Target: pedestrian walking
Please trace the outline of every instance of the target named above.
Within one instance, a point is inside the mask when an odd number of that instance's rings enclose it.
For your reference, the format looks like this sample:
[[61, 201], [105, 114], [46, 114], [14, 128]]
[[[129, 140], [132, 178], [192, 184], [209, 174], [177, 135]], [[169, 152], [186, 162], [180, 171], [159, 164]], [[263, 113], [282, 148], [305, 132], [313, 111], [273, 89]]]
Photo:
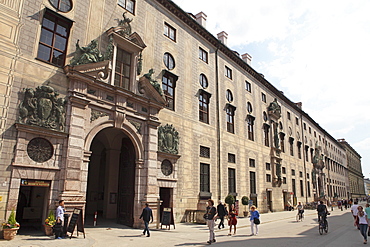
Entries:
[[368, 220], [369, 220], [370, 214], [370, 205], [368, 202], [366, 205], [365, 211], [367, 215]]
[[232, 204], [230, 209], [229, 212], [229, 216], [228, 225], [230, 226], [229, 230], [229, 234], [227, 235], [231, 235], [232, 227], [233, 225], [234, 227], [234, 231], [233, 235], [237, 234], [236, 233], [237, 218], [235, 217], [238, 215], [234, 204]]
[[215, 220], [217, 216], [217, 210], [215, 206], [214, 208], [214, 201], [211, 199], [209, 199], [207, 203], [208, 205], [206, 209], [206, 213], [205, 217], [207, 222], [207, 225], [209, 229], [209, 241], [207, 241], [208, 244], [212, 244], [212, 243], [216, 242], [214, 230], [215, 224]]
[[226, 227], [224, 225], [224, 217], [228, 215], [228, 213], [225, 206], [223, 204], [221, 200], [220, 200], [218, 205], [217, 206], [217, 213], [220, 220], [220, 222], [218, 226], [218, 230], [219, 229]]
[[54, 227], [53, 227], [55, 235], [55, 239], [62, 239], [63, 231], [64, 215], [65, 211], [64, 206], [64, 200], [60, 200], [59, 203], [59, 205], [56, 210], [56, 223]]
[[355, 220], [354, 226], [358, 229], [360, 229], [358, 225], [358, 223], [359, 225], [357, 216], [358, 212], [358, 202], [355, 201], [353, 205], [351, 207], [351, 212], [353, 216], [353, 217]]
[[153, 216], [152, 211], [149, 207], [148, 203], [145, 203], [145, 208], [143, 210], [141, 215], [139, 219], [143, 219], [145, 228], [144, 227], [143, 235], [147, 234], [147, 237], [150, 237], [149, 226], [150, 219], [152, 224], [153, 220]]
[[367, 244], [367, 233], [369, 221], [368, 220], [366, 212], [364, 211], [362, 206], [358, 206], [357, 209], [358, 211], [355, 222], [355, 225], [357, 221], [360, 231], [361, 234], [364, 238], [364, 244]]
[[[258, 235], [258, 226], [260, 223], [260, 216], [259, 212], [254, 205], [250, 207], [251, 211], [250, 219], [251, 225], [251, 235]], [[257, 233], [254, 233], [254, 229], [255, 227], [255, 232]]]

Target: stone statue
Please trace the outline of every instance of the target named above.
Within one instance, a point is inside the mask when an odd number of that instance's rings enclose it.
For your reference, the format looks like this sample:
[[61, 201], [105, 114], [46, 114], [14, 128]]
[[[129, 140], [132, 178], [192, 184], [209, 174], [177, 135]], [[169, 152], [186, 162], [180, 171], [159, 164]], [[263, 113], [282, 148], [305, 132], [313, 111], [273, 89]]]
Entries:
[[100, 52], [98, 48], [98, 41], [96, 40], [92, 40], [88, 46], [84, 47], [80, 47], [79, 44], [79, 40], [77, 40], [75, 54], [70, 64], [73, 65], [78, 65], [83, 64], [94, 63], [99, 62], [104, 60], [104, 57]]
[[151, 68], [148, 73], [144, 74], [144, 77], [148, 79], [152, 85], [162, 97], [163, 93], [161, 86], [156, 80], [152, 79], [152, 75], [154, 74], [154, 70]]
[[280, 163], [276, 163], [276, 176], [279, 178], [277, 179], [281, 179], [281, 164]]
[[65, 108], [66, 100], [63, 98], [58, 98], [59, 94], [51, 87], [47, 85], [37, 86], [36, 90], [29, 88], [24, 89], [24, 97], [23, 101], [19, 105], [19, 122], [25, 124], [34, 125], [50, 129], [61, 131], [65, 131]]
[[279, 116], [280, 118], [281, 114], [281, 107], [278, 103], [276, 97], [273, 102], [271, 102], [267, 109], [269, 110], [267, 111], [271, 114], [274, 114]]
[[158, 149], [159, 151], [173, 154], [178, 154], [179, 134], [172, 125], [167, 124], [164, 126], [160, 126], [158, 129]]
[[122, 36], [129, 36], [132, 32], [131, 26], [130, 23], [133, 20], [124, 16], [128, 12], [124, 12], [122, 16], [123, 16], [123, 20], [116, 19], [118, 22], [118, 26], [122, 28], [121, 29], [119, 32]]
[[143, 64], [142, 60], [143, 61], [142, 57], [142, 53], [139, 54], [139, 55], [137, 67], [137, 75], [140, 75], [142, 71]]

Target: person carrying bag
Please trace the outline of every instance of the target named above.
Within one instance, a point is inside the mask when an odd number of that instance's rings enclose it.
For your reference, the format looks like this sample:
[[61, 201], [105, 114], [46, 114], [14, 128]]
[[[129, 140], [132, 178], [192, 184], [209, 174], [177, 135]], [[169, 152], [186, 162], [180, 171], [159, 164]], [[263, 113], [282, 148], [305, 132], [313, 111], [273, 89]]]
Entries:
[[[251, 215], [250, 217], [251, 227], [251, 235], [253, 235], [257, 235], [258, 233], [258, 226], [260, 223], [260, 215], [258, 211], [254, 205], [250, 207], [251, 211]], [[254, 227], [256, 231], [256, 233], [254, 234], [254, 232]]]

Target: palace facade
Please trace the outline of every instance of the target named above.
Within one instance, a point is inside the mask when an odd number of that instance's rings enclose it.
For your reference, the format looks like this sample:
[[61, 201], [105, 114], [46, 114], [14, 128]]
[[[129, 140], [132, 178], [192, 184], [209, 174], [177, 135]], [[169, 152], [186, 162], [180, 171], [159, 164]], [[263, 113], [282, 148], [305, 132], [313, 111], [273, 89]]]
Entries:
[[0, 219], [6, 219], [13, 209], [21, 225], [32, 224], [41, 226], [49, 211], [54, 209], [57, 201], [63, 199], [69, 213], [74, 207], [83, 208], [87, 221], [96, 212], [104, 218], [134, 227], [141, 227], [139, 216], [144, 204], [148, 203], [154, 212], [156, 225], [160, 222], [163, 208], [171, 208], [175, 222], [187, 221], [189, 214], [205, 209], [207, 199], [224, 200], [227, 195], [232, 195], [239, 203], [244, 195], [263, 212], [285, 210], [287, 206], [322, 199], [331, 201], [349, 196], [347, 156], [345, 148], [313, 119], [302, 108], [302, 103], [294, 103], [252, 67], [250, 54], [240, 55], [227, 46], [227, 32], [221, 32], [215, 37], [206, 30], [206, 15], [202, 12], [195, 15], [187, 13], [170, 0], [2, 0], [0, 4], [0, 60], [1, 128], [0, 151]]

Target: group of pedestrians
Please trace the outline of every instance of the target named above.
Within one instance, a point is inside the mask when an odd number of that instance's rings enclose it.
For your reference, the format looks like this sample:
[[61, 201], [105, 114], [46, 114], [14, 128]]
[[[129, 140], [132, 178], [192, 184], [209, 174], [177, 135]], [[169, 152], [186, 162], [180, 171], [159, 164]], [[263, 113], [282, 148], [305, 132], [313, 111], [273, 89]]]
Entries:
[[[230, 205], [229, 212], [224, 204], [220, 201], [216, 208], [212, 199], [209, 199], [207, 202], [208, 205], [206, 209], [205, 219], [206, 219], [209, 230], [209, 240], [206, 242], [209, 244], [216, 242], [216, 238], [214, 228], [216, 219], [220, 218], [220, 222], [218, 226], [218, 229], [224, 228], [224, 219], [226, 216], [228, 217], [229, 233], [228, 235], [232, 235], [232, 230], [234, 227], [233, 235], [237, 234], [236, 233], [236, 229], [238, 212], [236, 210], [234, 204]], [[251, 230], [252, 235], [258, 235], [258, 226], [260, 223], [260, 216], [258, 211], [255, 206], [251, 206], [250, 210], [251, 216], [250, 214]]]
[[364, 239], [364, 244], [367, 244], [367, 238], [370, 233], [368, 231], [370, 212], [370, 206], [367, 202], [365, 210], [361, 205], [358, 205], [358, 201], [354, 201], [354, 203], [351, 207], [351, 212], [353, 216], [354, 220], [354, 225], [360, 232]]

